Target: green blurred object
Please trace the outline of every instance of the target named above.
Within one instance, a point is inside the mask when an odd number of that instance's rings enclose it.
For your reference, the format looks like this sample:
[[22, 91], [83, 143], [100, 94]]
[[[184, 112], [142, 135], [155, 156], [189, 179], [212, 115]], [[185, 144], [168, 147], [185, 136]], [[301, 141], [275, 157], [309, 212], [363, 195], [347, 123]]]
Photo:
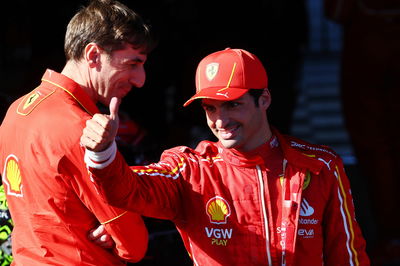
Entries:
[[10, 265], [13, 259], [12, 255], [11, 240], [11, 233], [13, 228], [13, 224], [9, 210], [3, 185], [0, 185], [0, 266], [5, 266]]

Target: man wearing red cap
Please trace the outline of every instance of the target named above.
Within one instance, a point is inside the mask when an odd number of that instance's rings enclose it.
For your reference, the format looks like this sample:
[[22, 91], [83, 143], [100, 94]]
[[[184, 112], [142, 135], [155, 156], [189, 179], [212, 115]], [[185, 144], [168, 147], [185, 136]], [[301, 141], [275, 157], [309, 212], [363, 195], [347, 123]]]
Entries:
[[271, 98], [267, 88], [267, 73], [255, 55], [241, 49], [226, 49], [209, 55], [200, 62], [196, 75], [196, 93], [184, 106], [199, 98], [206, 115], [208, 126], [217, 138], [219, 142], [201, 141], [195, 150], [184, 146], [177, 147], [164, 151], [159, 162], [145, 166], [128, 167], [117, 150], [113, 137], [117, 130], [118, 120], [117, 113], [119, 101], [114, 98], [110, 105], [111, 115], [96, 115], [88, 122], [80, 142], [87, 147], [85, 158], [94, 183], [102, 195], [110, 204], [148, 216], [173, 220], [195, 265], [369, 265], [369, 260], [365, 252], [365, 242], [356, 220], [349, 184], [340, 157], [327, 147], [310, 144], [292, 137], [284, 136], [269, 125], [266, 112], [271, 102]]

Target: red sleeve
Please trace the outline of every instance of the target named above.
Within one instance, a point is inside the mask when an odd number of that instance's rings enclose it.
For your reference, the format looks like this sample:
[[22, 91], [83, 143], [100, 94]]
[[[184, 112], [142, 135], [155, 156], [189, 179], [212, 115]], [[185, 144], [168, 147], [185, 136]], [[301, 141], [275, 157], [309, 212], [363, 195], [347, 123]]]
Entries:
[[105, 225], [106, 230], [112, 237], [115, 243], [114, 251], [117, 255], [125, 260], [132, 262], [137, 262], [143, 258], [146, 252], [147, 248], [148, 238], [148, 234], [146, 229], [142, 218], [138, 215], [134, 213], [130, 212], [126, 212], [119, 216], [114, 219], [102, 223]]
[[129, 167], [119, 152], [112, 163], [106, 167], [102, 169], [89, 168], [92, 179], [99, 192], [105, 199], [109, 203], [114, 206], [135, 212], [145, 216], [161, 219], [176, 220], [183, 214], [182, 204], [185, 202], [183, 194], [185, 190], [184, 186], [188, 186], [184, 180], [184, 176], [190, 172], [188, 160], [183, 154], [164, 152], [160, 162], [144, 166]]
[[99, 224], [104, 224], [107, 231], [110, 234], [116, 245], [115, 249], [115, 253], [119, 255], [124, 260], [136, 262], [143, 258], [147, 249], [148, 241], [148, 235], [146, 227], [140, 215], [118, 208], [112, 206], [104, 202], [90, 180], [88, 171], [82, 159], [78, 159], [83, 157], [83, 150], [79, 146], [79, 150], [75, 150], [73, 155], [63, 158], [59, 164], [59, 172], [64, 175], [75, 192], [83, 203], [97, 219]]
[[325, 265], [370, 265], [369, 259], [365, 251], [366, 245], [361, 230], [355, 217], [355, 211], [349, 181], [345, 173], [341, 160], [340, 159], [334, 164], [330, 166], [335, 168], [328, 172], [333, 173], [334, 178], [330, 179], [330, 195], [324, 216], [324, 257]]

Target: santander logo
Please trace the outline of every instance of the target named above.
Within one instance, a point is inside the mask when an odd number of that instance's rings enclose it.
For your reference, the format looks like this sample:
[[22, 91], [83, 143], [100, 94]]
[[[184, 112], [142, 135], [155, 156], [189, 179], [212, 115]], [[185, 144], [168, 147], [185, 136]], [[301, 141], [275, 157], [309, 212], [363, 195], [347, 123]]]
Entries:
[[314, 208], [310, 206], [310, 205], [305, 198], [303, 198], [301, 204], [300, 212], [300, 216], [310, 216], [314, 214]]

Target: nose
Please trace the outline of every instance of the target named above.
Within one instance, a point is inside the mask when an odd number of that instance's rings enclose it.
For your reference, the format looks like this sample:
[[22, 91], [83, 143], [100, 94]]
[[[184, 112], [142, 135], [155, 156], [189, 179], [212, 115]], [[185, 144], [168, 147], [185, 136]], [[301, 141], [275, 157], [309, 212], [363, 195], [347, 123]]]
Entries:
[[145, 70], [143, 65], [140, 65], [132, 71], [131, 76], [129, 82], [133, 85], [131, 86], [139, 88], [143, 86], [145, 82], [146, 76]]
[[215, 112], [214, 121], [216, 128], [225, 128], [229, 121], [229, 116], [228, 116], [226, 111], [221, 108], [220, 108]]

